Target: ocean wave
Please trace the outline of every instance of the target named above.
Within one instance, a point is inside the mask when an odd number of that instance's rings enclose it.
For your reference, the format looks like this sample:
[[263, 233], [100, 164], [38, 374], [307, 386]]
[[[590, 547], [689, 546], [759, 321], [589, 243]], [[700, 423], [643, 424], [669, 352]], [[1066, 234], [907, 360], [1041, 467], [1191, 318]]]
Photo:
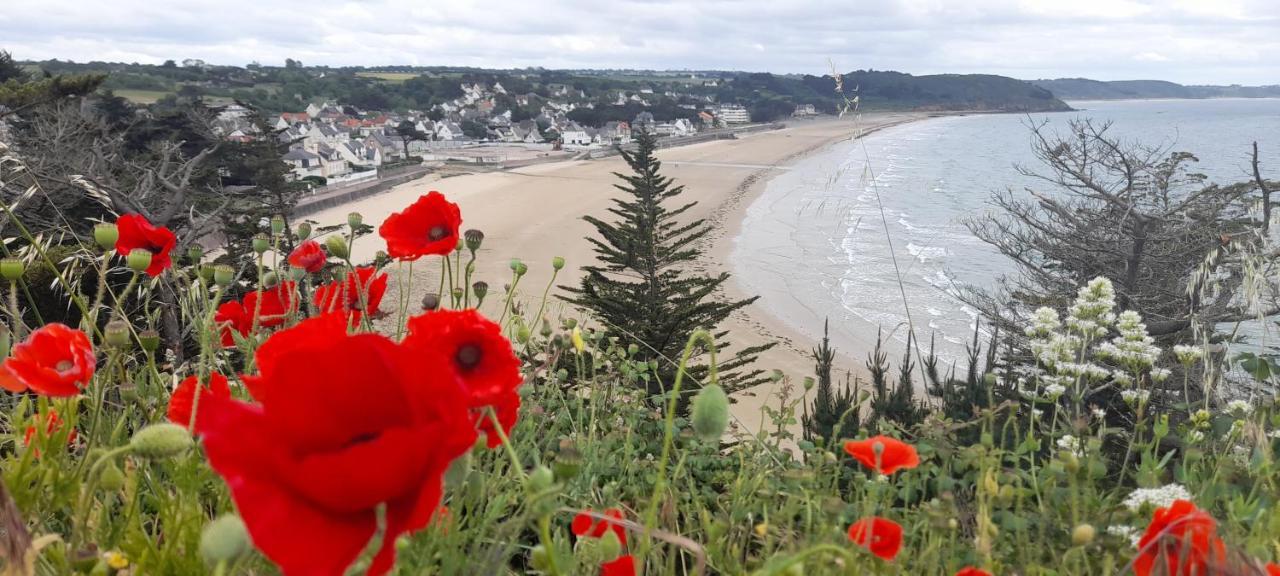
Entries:
[[[932, 259], [940, 259], [945, 257], [948, 253], [944, 247], [938, 246], [920, 246], [913, 243], [907, 243], [907, 251], [920, 262], [925, 263]], [[899, 220], [900, 224], [904, 221]], [[948, 282], [951, 279], [947, 278]]]

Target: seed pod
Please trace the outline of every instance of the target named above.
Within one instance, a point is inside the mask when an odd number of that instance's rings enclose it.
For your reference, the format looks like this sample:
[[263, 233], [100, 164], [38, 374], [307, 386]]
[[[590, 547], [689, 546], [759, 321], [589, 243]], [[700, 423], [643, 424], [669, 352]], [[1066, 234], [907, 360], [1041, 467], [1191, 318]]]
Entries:
[[142, 348], [148, 352], [153, 352], [158, 349], [160, 342], [160, 335], [153, 329], [147, 329], [139, 333], [138, 338]]
[[197, 264], [202, 258], [204, 254], [203, 248], [197, 244], [192, 244], [187, 251], [187, 256], [190, 261]]
[[191, 435], [185, 427], [167, 422], [147, 426], [135, 433], [130, 442], [130, 446], [134, 454], [140, 457], [151, 459], [165, 458], [178, 455], [193, 446], [193, 440]]
[[348, 224], [353, 230], [358, 228], [362, 225], [363, 221], [362, 215], [358, 212], [350, 212], [347, 219]]
[[309, 238], [311, 234], [312, 230], [310, 223], [306, 222], [302, 222], [297, 226], [296, 233], [297, 237], [301, 240], [305, 240]]
[[264, 234], [258, 234], [253, 237], [251, 245], [254, 252], [260, 255], [266, 252], [270, 246], [270, 239]]
[[213, 267], [213, 280], [218, 286], [227, 287], [234, 281], [235, 270], [228, 265], [218, 265]]
[[113, 462], [109, 461], [100, 473], [98, 480], [98, 487], [104, 491], [109, 492], [115, 492], [123, 488], [125, 481], [125, 476], [118, 466]]
[[285, 221], [282, 215], [276, 215], [271, 218], [270, 224], [270, 228], [273, 235], [279, 235], [285, 230]]
[[113, 320], [106, 325], [105, 330], [105, 339], [108, 345], [114, 348], [122, 350], [126, 350], [130, 347], [131, 342], [128, 323], [122, 320]]
[[475, 229], [470, 229], [464, 232], [464, 238], [466, 246], [471, 252], [477, 251], [481, 246], [484, 239], [484, 234], [482, 231]]
[[274, 271], [267, 271], [262, 275], [261, 283], [264, 289], [269, 289], [274, 287], [279, 284], [279, 275]]
[[565, 258], [558, 256], [552, 258], [552, 263], [553, 269], [557, 271], [561, 270], [565, 265]]
[[482, 301], [485, 297], [487, 293], [488, 289], [488, 283], [481, 281], [477, 281], [472, 284], [472, 292], [476, 295], [478, 299]]
[[10, 281], [15, 281], [21, 278], [25, 271], [25, 264], [21, 259], [14, 257], [0, 259], [0, 277]]
[[440, 300], [438, 294], [434, 293], [428, 293], [423, 296], [421, 304], [423, 311], [432, 311], [439, 308]]
[[141, 248], [137, 248], [130, 251], [126, 258], [126, 263], [128, 268], [136, 272], [144, 272], [150, 266], [153, 256], [149, 250]]
[[119, 237], [117, 226], [113, 223], [99, 223], [94, 226], [93, 235], [96, 243], [105, 251], [113, 250]]

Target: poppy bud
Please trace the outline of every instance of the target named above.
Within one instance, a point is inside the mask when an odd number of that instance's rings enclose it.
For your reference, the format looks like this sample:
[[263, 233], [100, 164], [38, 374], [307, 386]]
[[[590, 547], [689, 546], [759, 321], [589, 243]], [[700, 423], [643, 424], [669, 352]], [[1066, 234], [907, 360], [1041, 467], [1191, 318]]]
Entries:
[[553, 471], [545, 466], [539, 466], [532, 471], [526, 481], [526, 486], [530, 494], [536, 494], [544, 492], [552, 488], [554, 484], [555, 478]]
[[159, 346], [160, 340], [159, 334], [154, 329], [147, 329], [139, 333], [138, 338], [142, 348], [148, 352], [153, 352], [157, 350]]
[[464, 290], [460, 288], [454, 288], [451, 292], [453, 298], [457, 300], [461, 300], [464, 294]]
[[465, 246], [465, 241], [461, 238], [459, 238], [455, 247], [455, 251], [460, 253], [464, 250]]
[[128, 268], [136, 272], [143, 272], [149, 267], [153, 256], [149, 250], [142, 248], [137, 248], [130, 251], [126, 258], [126, 263]]
[[530, 331], [527, 326], [522, 325], [518, 327], [516, 336], [518, 341], [523, 344], [528, 342], [531, 336]]
[[297, 226], [296, 233], [297, 237], [301, 240], [305, 240], [309, 238], [311, 234], [312, 230], [310, 223], [306, 222], [302, 222]]
[[115, 492], [123, 488], [125, 481], [125, 477], [123, 473], [120, 469], [114, 462], [109, 461], [100, 473], [98, 480], [98, 487], [107, 492]]
[[550, 553], [543, 545], [537, 545], [530, 550], [530, 566], [536, 570], [542, 572], [546, 572], [550, 566]]
[[234, 279], [235, 271], [228, 265], [218, 265], [213, 267], [213, 280], [218, 286], [225, 287], [229, 286]]
[[207, 563], [214, 564], [224, 561], [230, 562], [248, 553], [252, 547], [245, 525], [241, 518], [233, 514], [228, 514], [218, 518], [206, 525], [201, 535], [199, 547], [200, 554]]
[[614, 530], [608, 530], [599, 538], [598, 547], [601, 559], [611, 560], [615, 559], [622, 554], [622, 544], [618, 536]]
[[639, 346], [633, 343], [628, 345], [627, 350], [628, 356], [632, 356], [636, 355], [639, 351]]
[[285, 228], [285, 221], [282, 215], [276, 215], [271, 218], [270, 227], [272, 234], [277, 235], [281, 234]]
[[435, 310], [439, 307], [440, 301], [438, 294], [432, 293], [428, 293], [423, 296], [421, 303], [422, 309], [425, 311], [431, 311]]
[[562, 270], [565, 264], [565, 258], [558, 256], [552, 258], [552, 263], [553, 269], [557, 271]]
[[577, 320], [574, 318], [567, 318], [562, 321], [562, 325], [567, 329], [571, 330], [577, 326]]
[[25, 271], [25, 265], [21, 259], [14, 257], [0, 259], [0, 274], [5, 280], [14, 281], [22, 277]]
[[808, 391], [814, 387], [815, 383], [814, 378], [807, 376], [803, 380], [803, 390]]
[[128, 324], [121, 320], [113, 320], [106, 325], [105, 330], [105, 340], [107, 344], [114, 348], [123, 350], [128, 349], [131, 343]]
[[348, 214], [347, 220], [348, 224], [353, 230], [358, 228], [362, 225], [363, 219], [362, 215], [357, 212], [352, 212]]
[[325, 239], [325, 245], [329, 253], [337, 258], [346, 260], [349, 256], [349, 251], [348, 246], [344, 238], [338, 235], [332, 235]]
[[524, 275], [527, 271], [527, 265], [518, 259], [512, 259], [509, 265], [510, 269], [514, 272], [517, 277]]
[[544, 337], [549, 337], [552, 335], [553, 331], [550, 321], [544, 317], [541, 324], [540, 335]]
[[692, 402], [691, 417], [694, 430], [700, 438], [706, 441], [718, 440], [722, 435], [727, 427], [729, 418], [729, 400], [723, 389], [718, 384], [712, 384], [702, 388], [694, 398]]
[[135, 455], [145, 458], [152, 459], [165, 458], [178, 455], [193, 446], [193, 439], [186, 427], [168, 422], [147, 425], [134, 434], [129, 445]]
[[1083, 546], [1092, 542], [1096, 536], [1096, 529], [1091, 525], [1086, 523], [1078, 525], [1072, 530], [1072, 540], [1074, 545], [1079, 546]]
[[472, 292], [476, 295], [478, 299], [482, 301], [485, 297], [487, 293], [488, 289], [488, 283], [481, 281], [477, 281], [472, 284]]
[[472, 252], [477, 251], [481, 246], [484, 239], [484, 234], [482, 231], [475, 229], [470, 229], [464, 232], [464, 240], [467, 248]]
[[275, 287], [279, 282], [279, 275], [274, 271], [267, 271], [262, 275], [261, 283], [264, 289], [269, 289]]
[[202, 247], [197, 244], [192, 244], [187, 251], [187, 257], [191, 262], [196, 263], [202, 259], [204, 253]]
[[260, 255], [266, 252], [270, 246], [270, 239], [264, 234], [257, 234], [252, 239], [251, 245], [254, 252]]
[[114, 223], [104, 223], [96, 224], [93, 231], [93, 235], [96, 242], [102, 249], [108, 251], [114, 249], [119, 237], [119, 233], [117, 227]]

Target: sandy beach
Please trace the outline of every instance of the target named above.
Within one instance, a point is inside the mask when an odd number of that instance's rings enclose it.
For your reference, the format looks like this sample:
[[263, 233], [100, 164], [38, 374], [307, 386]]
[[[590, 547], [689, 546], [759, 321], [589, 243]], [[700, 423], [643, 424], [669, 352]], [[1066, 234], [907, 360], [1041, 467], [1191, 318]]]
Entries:
[[[387, 192], [314, 214], [308, 218], [322, 225], [344, 223], [349, 212], [360, 212], [373, 227], [429, 190], [439, 190], [461, 207], [464, 229], [479, 229], [486, 234], [474, 278], [490, 283], [493, 303], [499, 300], [503, 285], [510, 280], [509, 260], [519, 257], [530, 269], [519, 285], [518, 298], [536, 307], [552, 276], [551, 258], [561, 256], [568, 263], [555, 280], [557, 285], [578, 283], [580, 267], [595, 261], [590, 244], [582, 239], [594, 232], [583, 215], [606, 216], [616, 192], [614, 173], [628, 169], [619, 157], [598, 160], [557, 162], [506, 171], [424, 178], [394, 188]], [[687, 213], [689, 218], [705, 218], [713, 225], [700, 266], [708, 272], [730, 271], [728, 258], [745, 210], [771, 176], [785, 170], [791, 161], [834, 142], [925, 117], [924, 113], [873, 113], [856, 118], [796, 121], [784, 129], [744, 135], [734, 140], [723, 140], [659, 150], [664, 173], [686, 187], [680, 199], [699, 203]], [[796, 385], [813, 371], [809, 351], [815, 343], [754, 305], [739, 313], [725, 325], [735, 348], [773, 341], [779, 344], [759, 358], [761, 368], [782, 370]], [[767, 385], [739, 394], [733, 412], [740, 425], [753, 432], [761, 423], [761, 403], [774, 401]], [[414, 307], [425, 286], [437, 286], [439, 267], [435, 260], [420, 262], [412, 274], [418, 290], [411, 302]], [[353, 248], [353, 260], [366, 261], [383, 246], [376, 236], [359, 240]], [[738, 298], [747, 296], [734, 280], [727, 283], [727, 297]], [[552, 298], [549, 305], [553, 318], [562, 305]], [[394, 279], [387, 300], [394, 302]]]

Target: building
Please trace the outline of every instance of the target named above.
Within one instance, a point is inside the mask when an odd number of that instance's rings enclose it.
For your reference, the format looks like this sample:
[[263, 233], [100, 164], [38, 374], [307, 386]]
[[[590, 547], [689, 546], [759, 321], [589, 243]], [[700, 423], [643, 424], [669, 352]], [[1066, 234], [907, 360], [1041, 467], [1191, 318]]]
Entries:
[[750, 116], [746, 108], [740, 105], [732, 104], [725, 104], [720, 106], [716, 114], [719, 119], [726, 124], [743, 124], [750, 123]]

